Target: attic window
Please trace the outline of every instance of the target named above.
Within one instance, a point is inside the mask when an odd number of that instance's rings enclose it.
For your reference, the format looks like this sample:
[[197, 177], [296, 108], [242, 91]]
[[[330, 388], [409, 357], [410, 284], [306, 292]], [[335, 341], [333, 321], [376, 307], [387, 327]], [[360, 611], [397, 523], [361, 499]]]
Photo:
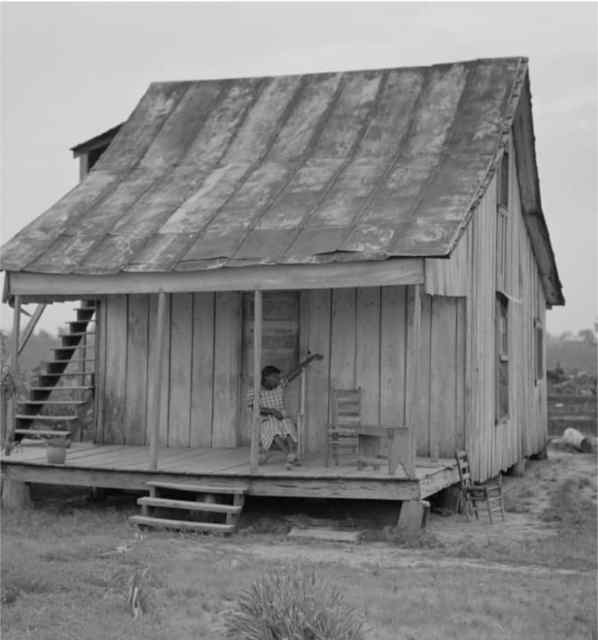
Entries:
[[103, 145], [92, 149], [88, 152], [87, 157], [87, 170], [89, 171], [95, 164], [103, 153], [107, 149], [108, 145]]

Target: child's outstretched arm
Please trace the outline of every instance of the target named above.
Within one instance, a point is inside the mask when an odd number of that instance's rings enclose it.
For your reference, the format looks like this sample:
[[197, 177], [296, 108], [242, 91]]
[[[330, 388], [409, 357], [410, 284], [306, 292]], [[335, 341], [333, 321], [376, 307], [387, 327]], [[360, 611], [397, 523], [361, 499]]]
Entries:
[[323, 360], [323, 355], [315, 353], [317, 354], [312, 354], [302, 361], [293, 369], [289, 373], [284, 376], [287, 382], [290, 382], [297, 377], [301, 373], [302, 369], [308, 365], [315, 360]]

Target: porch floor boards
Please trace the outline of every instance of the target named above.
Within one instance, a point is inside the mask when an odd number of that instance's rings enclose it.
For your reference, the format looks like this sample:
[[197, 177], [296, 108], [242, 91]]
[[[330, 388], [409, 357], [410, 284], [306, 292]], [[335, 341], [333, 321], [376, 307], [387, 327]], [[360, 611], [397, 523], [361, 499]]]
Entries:
[[14, 449], [10, 456], [1, 456], [2, 471], [9, 476], [32, 482], [46, 482], [54, 484], [85, 484], [88, 478], [90, 486], [108, 486], [137, 489], [153, 476], [219, 479], [229, 481], [240, 478], [248, 482], [248, 494], [261, 495], [339, 497], [365, 497], [375, 499], [410, 499], [427, 496], [457, 481], [456, 462], [451, 459], [432, 460], [428, 458], [416, 458], [416, 479], [409, 480], [400, 465], [394, 475], [389, 475], [384, 460], [378, 471], [372, 468], [358, 469], [356, 465], [326, 466], [323, 457], [309, 457], [298, 467], [286, 469], [284, 455], [275, 453], [267, 464], [261, 465], [256, 473], [252, 474], [249, 465], [249, 447], [227, 448], [160, 448], [157, 471], [149, 470], [150, 455], [148, 446], [120, 445], [98, 445], [89, 442], [73, 443], [67, 451], [66, 463], [62, 465], [51, 465], [47, 462], [45, 444], [25, 444]]

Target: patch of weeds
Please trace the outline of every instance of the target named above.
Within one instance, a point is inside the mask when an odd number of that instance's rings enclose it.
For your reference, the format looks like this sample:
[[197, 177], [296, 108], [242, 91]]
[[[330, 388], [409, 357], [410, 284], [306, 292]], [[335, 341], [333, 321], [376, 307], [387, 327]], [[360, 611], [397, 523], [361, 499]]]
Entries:
[[46, 593], [52, 591], [52, 587], [42, 578], [35, 572], [29, 571], [11, 563], [10, 565], [4, 561], [2, 581], [0, 589], [0, 599], [3, 604], [9, 605], [14, 603], [19, 597], [31, 594], [37, 594]]
[[576, 477], [567, 479], [554, 489], [551, 493], [549, 506], [541, 513], [540, 518], [543, 522], [552, 523], [562, 527], [587, 527], [595, 532], [597, 515], [596, 504], [581, 490], [591, 482], [585, 477]]
[[285, 520], [278, 518], [274, 518], [266, 516], [260, 516], [249, 522], [242, 523], [239, 533], [244, 534], [261, 534], [284, 535], [288, 534], [292, 526]]
[[226, 618], [227, 637], [237, 640], [276, 640], [284, 638], [290, 640], [315, 640], [322, 638], [329, 640], [364, 640], [364, 623], [360, 614], [346, 605], [340, 592], [313, 571], [305, 571], [298, 567], [288, 567], [265, 574], [246, 591], [241, 594], [235, 607]]
[[424, 529], [416, 532], [408, 532], [401, 530], [396, 527], [387, 526], [381, 529], [368, 529], [363, 532], [361, 540], [367, 542], [386, 542], [401, 547], [414, 549], [433, 548], [444, 548], [444, 544], [432, 533]]

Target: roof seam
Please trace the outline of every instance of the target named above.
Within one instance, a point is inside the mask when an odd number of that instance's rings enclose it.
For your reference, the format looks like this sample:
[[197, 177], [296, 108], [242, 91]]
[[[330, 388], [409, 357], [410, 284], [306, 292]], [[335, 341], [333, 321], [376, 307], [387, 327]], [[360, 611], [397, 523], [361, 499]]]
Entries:
[[386, 70], [384, 73], [377, 89], [376, 96], [369, 108], [367, 117], [365, 117], [359, 133], [349, 151], [346, 158], [331, 177], [326, 187], [318, 200], [303, 218], [297, 228], [297, 231], [290, 242], [283, 251], [278, 254], [277, 259], [285, 257], [298, 239], [313, 215], [324, 201], [338, 180], [340, 176], [346, 169], [354, 158], [355, 151], [360, 146], [367, 131], [369, 123], [369, 119], [374, 111], [380, 109], [380, 100], [382, 93], [388, 82], [389, 70]]
[[[123, 217], [124, 221], [122, 225], [123, 227], [130, 222], [131, 214], [137, 204], [151, 191], [165, 182], [182, 163], [189, 153], [196, 138], [199, 136], [209, 117], [211, 111], [206, 111], [206, 115], [200, 124], [195, 135], [189, 138], [185, 145], [184, 150], [180, 158], [169, 167], [164, 174], [159, 177], [148, 186], [131, 204], [128, 211]], [[212, 103], [210, 109], [214, 108], [221, 100], [228, 87], [227, 83], [223, 83]], [[120, 236], [110, 228], [89, 251], [89, 256], [109, 235]], [[172, 116], [176, 112], [184, 97], [191, 88], [190, 86], [187, 91], [181, 96], [181, 100], [173, 110]], [[129, 259], [132, 259], [133, 255], [137, 255], [139, 251], [135, 249]], [[154, 142], [161, 130], [161, 128], [154, 137]], [[119, 265], [119, 270], [124, 266], [125, 265]], [[131, 243], [135, 240], [131, 238]], [[164, 121], [163, 126], [167, 123]]]
[[[122, 180], [118, 180], [116, 175], [115, 179], [107, 185], [89, 207], [75, 216], [73, 220], [68, 220], [69, 224], [75, 223], [94, 209], [110, 195], [115, 192]], [[63, 234], [62, 230], [34, 259], [27, 262], [24, 266], [22, 270], [24, 270], [40, 258], [45, 253], [50, 251]], [[125, 175], [129, 176], [145, 156], [155, 137], [155, 135], [148, 143], [144, 150], [136, 161], [127, 170]], [[170, 113], [163, 120], [158, 130], [160, 131], [169, 117], [176, 108], [182, 98], [187, 92], [188, 87], [178, 98]]]
[[[169, 267], [169, 271], [175, 268], [177, 263], [184, 260], [184, 258], [205, 231], [210, 223], [214, 221], [229, 201], [236, 195], [239, 190], [262, 163], [270, 152], [279, 133], [277, 130], [276, 134], [271, 136], [263, 153], [251, 163], [250, 167], [244, 172], [240, 179], [236, 184], [232, 191], [202, 226], [199, 231], [191, 235], [190, 240], [182, 253], [183, 258], [175, 260]], [[286, 106], [279, 118], [279, 123], [285, 122], [290, 116], [291, 112], [289, 106], [301, 89], [303, 80], [300, 80], [299, 84]], [[263, 86], [253, 105], [256, 104], [258, 99], [262, 96], [267, 85], [265, 80]]]
[[[322, 113], [318, 121], [302, 154], [293, 163], [293, 168], [289, 171], [289, 175], [281, 187], [270, 200], [260, 215], [256, 217], [232, 253], [232, 260], [234, 258], [249, 235], [264, 217], [278, 201], [293, 179], [309, 157], [326, 123], [329, 119], [331, 113], [334, 106], [337, 102], [344, 84], [342, 75], [329, 103]], [[303, 83], [307, 80], [303, 75]]]
[[[157, 179], [152, 181], [137, 197], [129, 206], [129, 211], [122, 217], [126, 219], [130, 215], [131, 210], [151, 191], [166, 181], [167, 177], [171, 176], [176, 167], [178, 167], [189, 151], [193, 142], [197, 136], [194, 136], [187, 141], [180, 158], [175, 162], [161, 175]], [[192, 87], [191, 84], [182, 95], [177, 103], [156, 133], [146, 151], [139, 162], [145, 158], [151, 147], [171, 117], [176, 117], [176, 114], [185, 97], [191, 91]], [[111, 229], [109, 229], [100, 236], [88, 250], [87, 256], [92, 254], [110, 234]], [[206, 116], [200, 125], [197, 134], [201, 131], [210, 113], [206, 113]], [[224, 90], [220, 88], [212, 106], [218, 101]], [[82, 256], [77, 266], [81, 265], [81, 262], [86, 256]]]

